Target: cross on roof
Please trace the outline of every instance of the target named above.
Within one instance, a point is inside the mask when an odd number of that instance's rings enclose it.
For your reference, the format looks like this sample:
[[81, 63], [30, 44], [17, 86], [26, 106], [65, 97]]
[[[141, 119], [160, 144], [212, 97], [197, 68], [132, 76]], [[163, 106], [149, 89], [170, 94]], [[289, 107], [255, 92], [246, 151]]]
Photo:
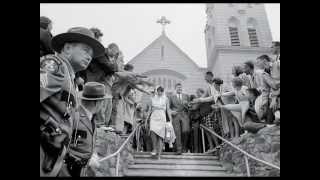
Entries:
[[165, 26], [166, 24], [170, 24], [170, 21], [165, 18], [167, 17], [163, 16], [162, 15], [161, 19], [157, 20], [157, 24], [158, 23], [162, 25], [162, 32], [164, 35], [165, 31]]

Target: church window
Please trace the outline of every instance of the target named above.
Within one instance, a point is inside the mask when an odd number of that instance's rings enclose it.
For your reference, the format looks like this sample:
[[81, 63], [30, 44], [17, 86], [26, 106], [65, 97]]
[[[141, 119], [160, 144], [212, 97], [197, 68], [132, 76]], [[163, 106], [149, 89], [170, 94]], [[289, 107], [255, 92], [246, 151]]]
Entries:
[[162, 78], [158, 77], [158, 85], [162, 86], [161, 85], [161, 79]]
[[166, 78], [163, 78], [163, 86], [166, 90]]
[[153, 85], [154, 84], [156, 84], [156, 79], [154, 77], [152, 80]]
[[229, 25], [229, 30], [230, 38], [231, 46], [240, 46], [240, 39], [238, 30], [239, 24], [239, 20], [236, 18], [235, 17], [231, 17], [229, 21], [228, 27]]
[[252, 47], [259, 47], [259, 43], [257, 37], [257, 33], [255, 28], [248, 28], [248, 32], [249, 36], [250, 44]]
[[240, 46], [240, 41], [238, 32], [238, 28], [236, 27], [229, 27], [229, 30], [231, 42], [231, 46]]
[[171, 89], [171, 79], [168, 79], [168, 89]]
[[247, 23], [248, 29], [248, 33], [250, 44], [253, 47], [259, 47], [258, 35], [257, 30], [257, 23], [255, 19], [251, 18], [249, 18]]

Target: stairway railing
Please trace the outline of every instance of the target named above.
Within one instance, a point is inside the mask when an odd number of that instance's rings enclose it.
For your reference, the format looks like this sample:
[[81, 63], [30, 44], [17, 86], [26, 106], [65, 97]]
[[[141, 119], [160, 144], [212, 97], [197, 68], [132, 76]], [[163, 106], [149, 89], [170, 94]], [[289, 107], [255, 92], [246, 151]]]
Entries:
[[127, 138], [122, 144], [118, 150], [112, 154], [100, 159], [99, 162], [101, 162], [105, 160], [107, 160], [115, 156], [117, 156], [116, 162], [115, 175], [118, 176], [119, 176], [119, 169], [120, 157], [121, 153], [125, 146], [134, 135], [139, 126], [141, 126], [141, 125], [139, 122], [137, 125]]
[[[202, 135], [202, 139], [203, 145], [204, 147], [204, 130], [208, 131], [209, 132], [217, 137], [223, 141], [228, 144], [232, 147], [239, 151], [243, 154], [244, 154], [245, 164], [246, 162], [247, 176], [249, 177], [251, 176], [250, 171], [249, 163], [248, 161], [248, 157], [254, 160], [264, 164], [266, 165], [274, 168], [280, 170], [280, 167], [277, 166], [273, 164], [263, 160], [259, 159], [256, 157], [239, 148], [239, 147], [233, 144], [229, 141], [225, 139], [219, 135], [211, 129], [210, 129], [202, 124], [200, 124], [201, 131]], [[203, 151], [205, 150], [203, 146]]]

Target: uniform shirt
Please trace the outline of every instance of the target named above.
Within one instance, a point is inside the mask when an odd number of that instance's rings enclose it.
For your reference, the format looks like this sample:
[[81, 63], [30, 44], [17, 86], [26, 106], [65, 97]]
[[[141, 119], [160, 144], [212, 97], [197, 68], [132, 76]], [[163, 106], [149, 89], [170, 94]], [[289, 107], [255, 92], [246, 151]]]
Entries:
[[78, 103], [77, 91], [74, 83], [74, 79], [75, 75], [72, 67], [68, 61], [57, 55], [48, 55], [40, 58], [40, 125], [43, 124], [49, 120], [51, 120], [56, 123], [63, 132], [66, 133], [68, 138], [70, 138], [72, 132], [73, 122], [75, 115], [75, 110]]

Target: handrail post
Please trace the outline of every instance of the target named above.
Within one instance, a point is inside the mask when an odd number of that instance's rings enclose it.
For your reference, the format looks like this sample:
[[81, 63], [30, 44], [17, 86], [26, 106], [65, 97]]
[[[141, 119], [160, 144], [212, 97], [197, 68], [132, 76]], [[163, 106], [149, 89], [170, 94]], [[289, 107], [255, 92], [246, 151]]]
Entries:
[[116, 172], [115, 171], [116, 176], [119, 176], [119, 165], [120, 157], [120, 153], [118, 153], [117, 156], [116, 168], [115, 170]]
[[250, 169], [248, 159], [246, 155], [244, 155], [245, 163], [246, 163], [247, 175], [248, 177], [252, 176], [250, 174]]
[[201, 127], [202, 143], [203, 149], [203, 153], [205, 153], [205, 148], [204, 135], [204, 129]]

